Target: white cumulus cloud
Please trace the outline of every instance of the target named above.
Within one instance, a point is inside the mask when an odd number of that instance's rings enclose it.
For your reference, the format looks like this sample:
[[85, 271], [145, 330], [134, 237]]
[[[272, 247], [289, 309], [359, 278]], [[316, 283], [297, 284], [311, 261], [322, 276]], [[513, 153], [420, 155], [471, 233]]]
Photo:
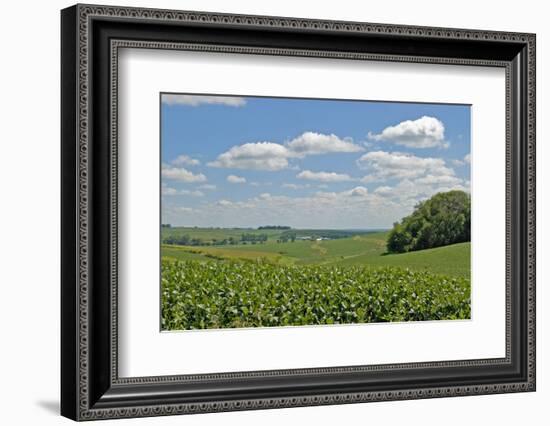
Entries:
[[323, 171], [319, 172], [315, 172], [308, 170], [306, 170], [299, 173], [296, 177], [300, 179], [313, 180], [323, 182], [342, 182], [354, 180], [348, 175], [346, 174], [341, 174], [333, 172], [325, 172]]
[[183, 223], [187, 225], [209, 226], [213, 223], [226, 227], [237, 226], [242, 227], [257, 226], [267, 223], [283, 223], [295, 227], [315, 227], [322, 228], [338, 226], [344, 228], [387, 227], [403, 215], [399, 206], [393, 201], [369, 192], [365, 187], [359, 186], [353, 187], [337, 192], [325, 192], [321, 191], [303, 196], [294, 196], [263, 193], [254, 197], [242, 200], [234, 200], [230, 198], [225, 198], [212, 202], [203, 204], [197, 209], [195, 216], [185, 215], [174, 215], [164, 218], [163, 222], [176, 224]]
[[350, 153], [364, 151], [364, 148], [355, 144], [350, 140], [342, 139], [333, 134], [329, 135], [308, 131], [290, 141], [286, 145], [291, 152], [298, 156], [315, 155], [330, 153]]
[[405, 179], [401, 181], [393, 187], [387, 186], [382, 186], [375, 189], [374, 193], [386, 199], [396, 202], [406, 210], [412, 210], [419, 201], [424, 200], [439, 192], [446, 192], [452, 190], [459, 190], [469, 192], [469, 182], [463, 180], [455, 177], [448, 179], [442, 177], [440, 178], [429, 178], [411, 179]]
[[389, 186], [380, 186], [375, 189], [374, 193], [378, 195], [385, 196], [390, 196], [392, 193], [393, 188]]
[[181, 155], [177, 157], [170, 163], [176, 166], [184, 166], [186, 165], [191, 166], [195, 166], [200, 165], [200, 161], [198, 159], [194, 159], [189, 156], [185, 155]]
[[436, 176], [445, 175], [453, 175], [454, 171], [446, 165], [444, 160], [439, 158], [421, 157], [406, 153], [379, 151], [374, 151], [363, 155], [356, 161], [359, 167], [370, 172], [361, 181], [367, 183], [377, 181], [384, 181], [390, 179], [394, 179], [417, 178], [429, 174]]
[[455, 176], [449, 175], [434, 175], [428, 174], [428, 175], [418, 178], [414, 180], [415, 183], [421, 185], [429, 185], [448, 186], [452, 187], [453, 186], [462, 184], [463, 180]]
[[187, 183], [194, 183], [205, 182], [207, 179], [205, 175], [201, 173], [196, 174], [182, 167], [175, 167], [167, 165], [163, 165], [161, 171], [162, 177], [167, 179], [180, 181]]
[[212, 184], [203, 184], [199, 186], [200, 189], [209, 190], [214, 190], [216, 189], [216, 185]]
[[364, 197], [368, 195], [368, 189], [365, 187], [361, 186], [357, 186], [350, 191], [350, 195], [352, 196], [359, 197]]
[[183, 212], [192, 212], [193, 210], [193, 209], [189, 207], [185, 207], [181, 206], [182, 207], [175, 207], [176, 211]]
[[197, 197], [203, 197], [204, 195], [203, 191], [195, 190], [181, 189], [179, 190], [172, 187], [170, 187], [163, 182], [162, 185], [161, 190], [161, 194], [164, 196], [187, 195], [189, 195]]
[[225, 96], [190, 95], [178, 94], [162, 94], [162, 103], [168, 105], [183, 105], [195, 107], [206, 104], [213, 105], [222, 105], [234, 107], [240, 107], [246, 105], [246, 101], [243, 97]]
[[471, 154], [469, 153], [464, 156], [463, 159], [455, 159], [451, 160], [452, 164], [456, 166], [463, 166], [466, 164], [470, 164], [471, 160]]
[[243, 145], [234, 146], [226, 152], [219, 155], [215, 161], [207, 163], [209, 166], [214, 167], [244, 169], [250, 169], [268, 171], [276, 171], [284, 169], [288, 167], [288, 161], [289, 153], [287, 148], [280, 144], [269, 142], [257, 142], [255, 143], [247, 143]]
[[296, 190], [300, 189], [309, 188], [310, 186], [310, 184], [301, 184], [287, 183], [283, 183], [281, 186], [284, 188]]
[[166, 196], [177, 195], [178, 192], [177, 189], [163, 185], [162, 184], [161, 192], [163, 196]]
[[224, 168], [247, 169], [269, 171], [277, 171], [289, 168], [289, 159], [296, 158], [302, 158], [309, 155], [317, 155], [331, 153], [350, 153], [364, 151], [364, 148], [347, 139], [342, 139], [333, 134], [328, 135], [314, 132], [306, 132], [284, 144], [267, 141], [255, 142], [234, 146], [217, 157], [215, 161], [209, 162], [207, 166]]
[[435, 147], [446, 148], [450, 145], [445, 139], [445, 128], [443, 123], [437, 118], [428, 116], [424, 116], [415, 120], [407, 120], [393, 126], [386, 127], [381, 133], [377, 134], [370, 132], [368, 134], [369, 139], [377, 141], [385, 141], [412, 148], [433, 148]]
[[242, 183], [246, 183], [246, 178], [234, 175], [228, 175], [226, 179], [229, 183], [238, 184]]

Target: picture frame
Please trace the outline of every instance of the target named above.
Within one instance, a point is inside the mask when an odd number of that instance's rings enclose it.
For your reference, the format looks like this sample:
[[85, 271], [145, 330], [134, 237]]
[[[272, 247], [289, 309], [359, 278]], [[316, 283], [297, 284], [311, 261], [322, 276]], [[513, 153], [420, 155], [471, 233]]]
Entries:
[[[61, 273], [61, 415], [74, 420], [86, 420], [306, 406], [535, 391], [535, 34], [257, 16], [88, 5], [78, 4], [61, 11], [61, 95], [62, 107], [61, 130], [62, 257]], [[118, 157], [117, 143], [118, 127], [117, 91], [123, 77], [117, 73], [118, 51], [123, 48], [166, 50], [185, 49], [278, 57], [292, 55], [322, 59], [497, 67], [506, 72], [506, 223], [505, 236], [506, 336], [504, 357], [367, 365], [327, 365], [320, 368], [285, 369], [130, 377], [119, 377], [118, 259], [121, 255], [118, 245], [119, 216]]]

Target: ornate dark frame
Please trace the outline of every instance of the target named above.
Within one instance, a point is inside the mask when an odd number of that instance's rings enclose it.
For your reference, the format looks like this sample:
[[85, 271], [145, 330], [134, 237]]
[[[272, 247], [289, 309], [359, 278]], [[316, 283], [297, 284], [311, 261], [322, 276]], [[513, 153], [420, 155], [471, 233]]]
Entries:
[[[527, 391], [535, 391], [535, 35], [531, 34], [315, 20], [83, 5], [76, 5], [61, 11], [62, 85], [62, 165], [61, 414], [75, 420], [84, 420], [238, 410]], [[507, 150], [506, 275], [507, 297], [506, 358], [492, 359], [369, 366], [346, 366], [296, 370], [284, 370], [178, 376], [118, 378], [117, 361], [117, 51], [123, 47], [233, 52], [242, 54], [289, 55], [350, 59], [494, 66], [506, 69]]]

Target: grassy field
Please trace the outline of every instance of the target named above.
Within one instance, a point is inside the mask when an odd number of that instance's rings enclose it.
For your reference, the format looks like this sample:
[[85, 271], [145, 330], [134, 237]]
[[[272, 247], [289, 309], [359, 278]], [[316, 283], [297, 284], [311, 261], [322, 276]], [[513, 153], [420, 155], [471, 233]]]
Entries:
[[299, 242], [301, 238], [312, 236], [324, 236], [332, 239], [348, 237], [353, 237], [359, 235], [368, 235], [374, 232], [373, 230], [352, 230], [294, 229], [267, 229], [245, 228], [209, 228], [187, 227], [163, 227], [161, 236], [162, 240], [171, 237], [178, 237], [186, 235], [191, 239], [197, 239], [207, 244], [210, 244], [217, 240], [218, 245], [221, 240], [232, 238], [239, 241], [243, 234], [256, 235], [266, 235], [268, 242], [275, 242], [283, 236], [287, 234], [294, 234]]
[[[324, 240], [297, 240], [293, 242], [277, 242], [282, 230], [260, 230], [270, 235], [266, 242], [253, 244], [185, 246], [163, 244], [161, 248], [162, 260], [162, 327], [166, 330], [209, 328], [270, 326], [451, 319], [465, 319], [470, 317], [470, 243], [461, 243], [437, 248], [399, 254], [386, 254], [387, 232], [362, 232], [343, 238]], [[243, 232], [251, 233], [255, 231], [238, 229], [213, 229], [175, 228], [167, 232], [184, 232], [194, 238], [221, 240], [230, 236], [238, 239]]]
[[361, 255], [347, 258], [338, 263], [342, 265], [348, 265], [367, 264], [373, 266], [390, 266], [405, 267], [413, 270], [424, 271], [428, 271], [433, 273], [470, 278], [470, 257], [471, 243], [467, 242], [436, 248], [410, 252], [401, 254], [383, 254], [368, 253]]
[[286, 265], [351, 265], [379, 267], [388, 266], [398, 266], [420, 271], [429, 271], [433, 273], [464, 277], [468, 278], [470, 274], [470, 243], [462, 243], [438, 248], [400, 254], [385, 254], [386, 232], [378, 232], [340, 239], [317, 241], [306, 241], [296, 240], [295, 242], [277, 243], [275, 237], [263, 244], [224, 246], [186, 246], [162, 245], [162, 258], [170, 260], [253, 260], [260, 259], [268, 263]]

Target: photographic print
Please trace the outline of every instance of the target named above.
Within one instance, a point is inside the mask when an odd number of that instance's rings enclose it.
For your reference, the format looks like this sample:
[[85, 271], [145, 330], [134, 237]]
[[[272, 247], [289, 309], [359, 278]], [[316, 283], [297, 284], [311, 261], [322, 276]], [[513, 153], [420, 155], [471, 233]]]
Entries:
[[536, 37], [534, 33], [405, 25], [77, 4], [61, 11], [61, 381], [61, 414], [76, 421], [483, 395], [536, 391]]
[[160, 93], [161, 141], [161, 213], [160, 236], [161, 270], [161, 331], [177, 330], [355, 324], [381, 322], [464, 320], [471, 317], [470, 166], [470, 105], [350, 100]]

